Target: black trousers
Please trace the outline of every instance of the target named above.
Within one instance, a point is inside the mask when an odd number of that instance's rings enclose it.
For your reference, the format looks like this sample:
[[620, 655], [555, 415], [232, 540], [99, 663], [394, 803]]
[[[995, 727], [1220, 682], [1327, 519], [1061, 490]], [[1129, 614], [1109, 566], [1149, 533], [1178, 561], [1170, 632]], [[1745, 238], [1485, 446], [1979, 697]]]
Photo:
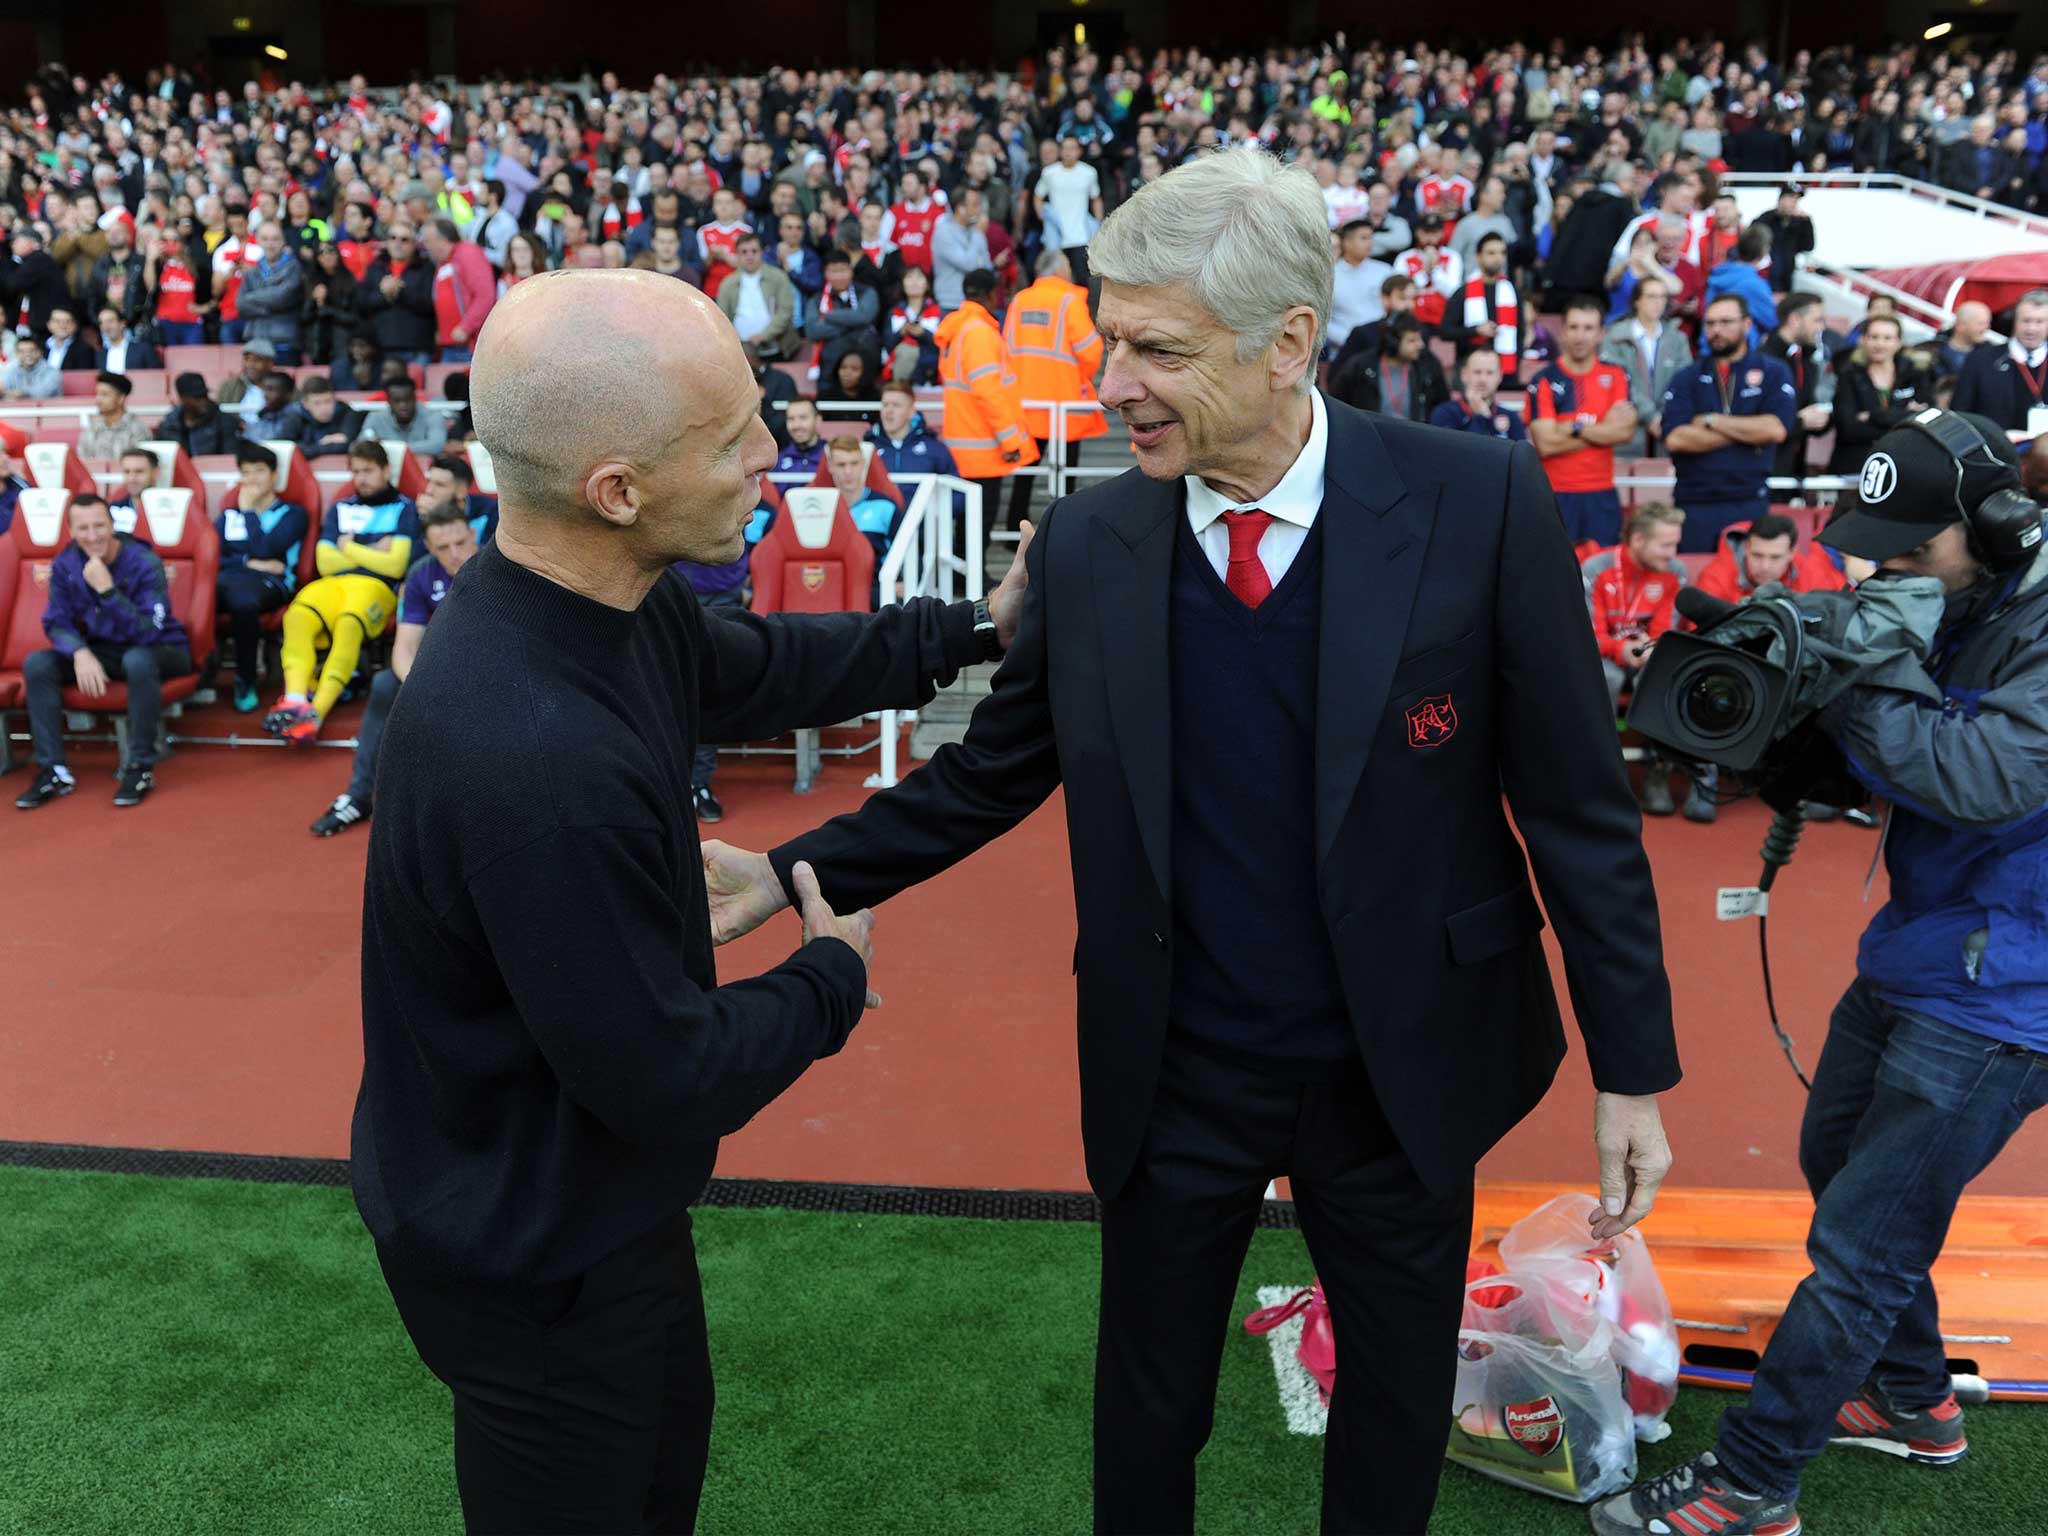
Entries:
[[293, 596], [280, 578], [243, 567], [230, 567], [219, 574], [217, 586], [219, 604], [229, 614], [235, 647], [236, 678], [253, 686], [257, 677], [257, 660], [261, 642], [260, 618], [263, 614], [284, 607]]
[[453, 1391], [455, 1472], [468, 1533], [693, 1532], [705, 1470], [714, 1397], [700, 1286], [688, 1215], [675, 1222], [622, 1248], [580, 1276], [557, 1284], [496, 1289], [430, 1281], [411, 1274], [380, 1253], [388, 1286], [424, 1364]]
[[1424, 1190], [1387, 1124], [1362, 1065], [1354, 1062], [1326, 1081], [1305, 1083], [1258, 1070], [1177, 1036], [1169, 1041], [1144, 1146], [1129, 1184], [1105, 1206], [1094, 1434], [1096, 1529], [1105, 1533], [1184, 1533], [1194, 1528], [1196, 1457], [1210, 1436], [1222, 1349], [1239, 1331], [1231, 1310], [1267, 1181], [1289, 1175], [1304, 1234], [1332, 1311], [1338, 1362], [1325, 1447], [1321, 1530], [1411, 1536], [1424, 1530], [1434, 1503], [1450, 1419], [1472, 1208], [1470, 1186], [1448, 1199]]

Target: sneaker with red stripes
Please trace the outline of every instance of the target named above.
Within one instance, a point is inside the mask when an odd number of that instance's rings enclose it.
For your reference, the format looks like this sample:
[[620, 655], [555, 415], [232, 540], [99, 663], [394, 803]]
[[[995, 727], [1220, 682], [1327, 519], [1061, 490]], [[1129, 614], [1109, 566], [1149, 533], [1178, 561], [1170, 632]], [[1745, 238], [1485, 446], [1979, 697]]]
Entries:
[[1968, 1454], [1962, 1411], [1953, 1394], [1930, 1408], [1909, 1411], [1893, 1404], [1880, 1386], [1869, 1382], [1838, 1413], [1831, 1443], [1872, 1450], [1930, 1465], [1951, 1465]]
[[310, 706], [301, 706], [295, 714], [287, 718], [278, 734], [290, 746], [309, 745], [318, 739], [323, 723], [322, 717]]
[[1595, 1536], [1800, 1536], [1801, 1522], [1793, 1503], [1738, 1490], [1722, 1470], [1713, 1452], [1705, 1452], [1655, 1479], [1592, 1506], [1588, 1512]]

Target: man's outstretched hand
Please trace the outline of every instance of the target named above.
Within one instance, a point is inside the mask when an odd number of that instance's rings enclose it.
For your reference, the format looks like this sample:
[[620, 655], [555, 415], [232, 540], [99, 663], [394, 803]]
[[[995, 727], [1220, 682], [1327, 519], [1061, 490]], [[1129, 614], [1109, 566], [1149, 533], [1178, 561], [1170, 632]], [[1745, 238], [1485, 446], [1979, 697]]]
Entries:
[[722, 945], [745, 935], [790, 904], [766, 854], [750, 852], [713, 840], [701, 844], [714, 945]]
[[[742, 937], [791, 904], [766, 855], [736, 848], [714, 839], [701, 844], [714, 946]], [[821, 937], [839, 937], [853, 947], [871, 973], [873, 914], [867, 909], [840, 919], [822, 897], [814, 871], [808, 863], [799, 863], [793, 871], [805, 944]], [[866, 991], [865, 1007], [881, 1007], [881, 997], [870, 988]]]
[[[820, 939], [837, 938], [853, 948], [862, 962], [866, 976], [872, 979], [874, 915], [866, 907], [847, 917], [839, 917], [823, 897], [813, 867], [804, 861], [793, 866], [792, 878], [803, 927], [803, 937], [806, 944]], [[872, 1010], [881, 1006], [881, 997], [870, 986], [865, 989], [864, 1006]]]
[[1602, 1092], [1596, 1095], [1595, 1139], [1599, 1157], [1602, 1211], [1591, 1220], [1592, 1236], [1604, 1240], [1629, 1229], [1650, 1212], [1658, 1189], [1672, 1164], [1655, 1095], [1627, 1096]]
[[1015, 558], [1002, 582], [990, 592], [987, 599], [991, 618], [995, 621], [998, 641], [1006, 651], [1012, 642], [1020, 622], [1027, 580], [1025, 555], [1035, 535], [1034, 524], [1026, 518], [1020, 522], [1020, 538]]

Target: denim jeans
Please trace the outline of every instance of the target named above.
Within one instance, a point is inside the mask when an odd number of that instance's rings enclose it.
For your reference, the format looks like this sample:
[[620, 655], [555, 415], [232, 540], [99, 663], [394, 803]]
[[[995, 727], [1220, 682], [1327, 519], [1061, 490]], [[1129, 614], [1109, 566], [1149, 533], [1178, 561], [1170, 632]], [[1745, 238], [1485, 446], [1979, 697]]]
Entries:
[[402, 681], [389, 667], [377, 672], [372, 681], [366, 706], [357, 728], [357, 745], [354, 753], [352, 776], [347, 791], [351, 799], [360, 804], [367, 804], [372, 800], [378, 754], [383, 730]]
[[200, 345], [204, 343], [204, 323], [199, 321], [183, 322], [158, 321], [158, 329], [160, 342], [166, 346]]
[[[90, 647], [106, 674], [109, 684], [126, 684], [129, 764], [147, 768], [156, 761], [156, 738], [161, 709], [161, 681], [192, 672], [191, 656], [185, 647], [136, 646], [125, 649], [95, 645]], [[40, 767], [64, 765], [62, 689], [76, 681], [73, 657], [47, 649], [28, 654], [23, 665], [35, 760]]]
[[1749, 1404], [1724, 1413], [1716, 1452], [1738, 1484], [1775, 1497], [1796, 1498], [1802, 1467], [1826, 1446], [1840, 1405], [1872, 1378], [1904, 1409], [1931, 1407], [1951, 1392], [1930, 1267], [1941, 1251], [1959, 1197], [2031, 1113], [2048, 1101], [2048, 1057], [1880, 1001], [1860, 978], [1844, 994], [1833, 1014], [1802, 1125], [1799, 1157], [1817, 1206], [1807, 1244], [1813, 1271], [1798, 1287], [1757, 1369]]
[[470, 348], [450, 346], [441, 347], [439, 360], [443, 365], [461, 364], [466, 365], [471, 363], [473, 354]]
[[[717, 745], [713, 743], [700, 743], [695, 750], [693, 770], [693, 789], [701, 790], [709, 787], [717, 762]], [[745, 606], [745, 593], [740, 587], [725, 591], [698, 595], [699, 604], [705, 608], [727, 607], [736, 608]]]

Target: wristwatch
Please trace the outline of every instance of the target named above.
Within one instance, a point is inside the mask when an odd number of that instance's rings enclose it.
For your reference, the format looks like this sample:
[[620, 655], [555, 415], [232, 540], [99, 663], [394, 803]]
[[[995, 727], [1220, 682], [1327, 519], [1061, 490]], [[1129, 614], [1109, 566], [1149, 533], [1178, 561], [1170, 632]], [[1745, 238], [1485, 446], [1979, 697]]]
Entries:
[[981, 660], [995, 663], [1003, 658], [1004, 652], [991, 611], [986, 600], [977, 598], [973, 602], [973, 631], [981, 647]]

